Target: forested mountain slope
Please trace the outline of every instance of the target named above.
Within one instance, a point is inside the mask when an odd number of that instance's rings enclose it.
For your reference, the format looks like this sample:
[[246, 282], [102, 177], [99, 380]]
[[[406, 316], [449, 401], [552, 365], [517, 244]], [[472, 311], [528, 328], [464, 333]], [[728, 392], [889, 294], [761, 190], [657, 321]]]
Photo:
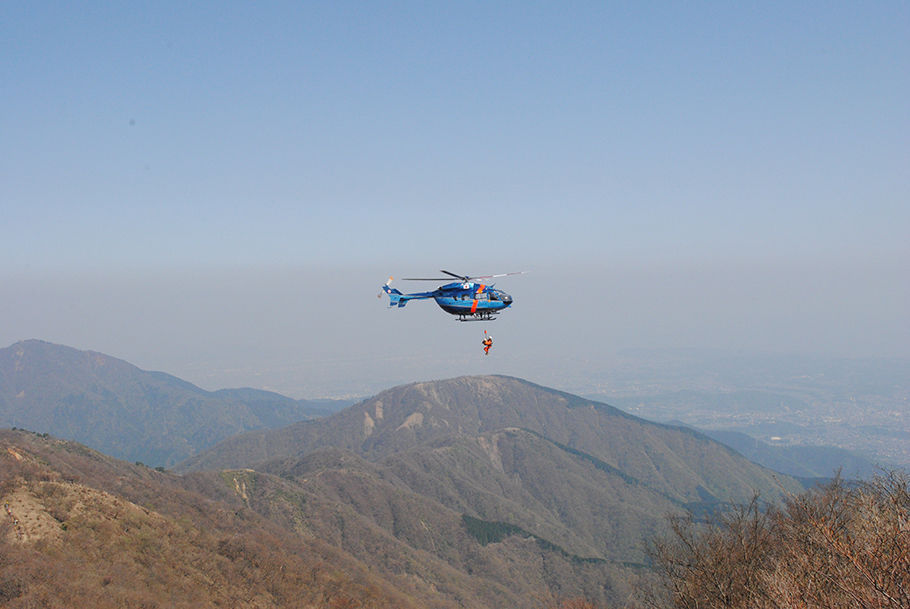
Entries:
[[278, 427], [324, 413], [325, 403], [310, 404], [270, 392], [250, 389], [233, 389], [210, 392], [168, 374], [142, 370], [122, 360], [92, 351], [84, 351], [36, 340], [27, 340], [0, 350], [0, 426], [23, 428], [81, 442], [112, 456], [157, 466], [169, 466], [238, 433], [259, 428]]

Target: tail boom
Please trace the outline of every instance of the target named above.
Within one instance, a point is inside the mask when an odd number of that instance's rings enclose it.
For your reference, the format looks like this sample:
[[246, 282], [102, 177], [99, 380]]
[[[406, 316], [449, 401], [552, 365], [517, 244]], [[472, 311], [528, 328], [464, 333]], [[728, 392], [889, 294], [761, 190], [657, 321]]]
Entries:
[[432, 298], [437, 294], [434, 292], [426, 292], [407, 294], [403, 294], [402, 292], [386, 283], [382, 288], [389, 297], [390, 299], [389, 307], [404, 307], [408, 301], [415, 299], [425, 299]]

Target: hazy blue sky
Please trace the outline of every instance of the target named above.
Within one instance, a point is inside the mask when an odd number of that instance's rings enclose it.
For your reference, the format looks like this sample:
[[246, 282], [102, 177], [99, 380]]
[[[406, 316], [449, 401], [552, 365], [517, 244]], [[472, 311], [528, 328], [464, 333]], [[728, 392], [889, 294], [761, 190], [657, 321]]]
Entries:
[[[268, 386], [301, 396], [467, 373], [504, 372], [557, 384], [564, 367], [601, 359], [623, 347], [697, 347], [910, 357], [910, 4], [905, 2], [593, 3], [3, 2], [0, 16], [0, 347], [31, 337], [104, 352], [214, 388], [231, 385]], [[375, 296], [386, 276], [428, 275], [442, 268], [477, 274], [531, 269], [531, 274], [499, 283], [517, 299], [513, 309], [492, 325], [456, 323], [427, 301], [389, 312]], [[485, 326], [498, 338], [490, 357], [483, 360], [479, 340]]]

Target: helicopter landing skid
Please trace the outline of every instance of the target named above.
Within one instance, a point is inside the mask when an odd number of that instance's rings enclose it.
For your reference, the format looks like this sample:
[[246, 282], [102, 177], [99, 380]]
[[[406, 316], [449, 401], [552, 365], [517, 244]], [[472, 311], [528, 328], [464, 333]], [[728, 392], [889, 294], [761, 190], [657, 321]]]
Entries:
[[476, 321], [495, 321], [498, 312], [483, 312], [485, 313], [463, 314], [459, 314], [457, 321], [463, 322]]

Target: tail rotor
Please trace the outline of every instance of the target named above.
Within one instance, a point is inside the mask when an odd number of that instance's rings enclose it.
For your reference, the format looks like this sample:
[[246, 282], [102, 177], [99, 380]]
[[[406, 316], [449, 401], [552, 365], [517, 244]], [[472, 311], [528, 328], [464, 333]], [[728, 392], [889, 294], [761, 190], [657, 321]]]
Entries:
[[386, 292], [386, 288], [390, 288], [392, 282], [394, 278], [390, 275], [384, 285], [377, 294], [377, 298], [382, 298], [383, 294]]

